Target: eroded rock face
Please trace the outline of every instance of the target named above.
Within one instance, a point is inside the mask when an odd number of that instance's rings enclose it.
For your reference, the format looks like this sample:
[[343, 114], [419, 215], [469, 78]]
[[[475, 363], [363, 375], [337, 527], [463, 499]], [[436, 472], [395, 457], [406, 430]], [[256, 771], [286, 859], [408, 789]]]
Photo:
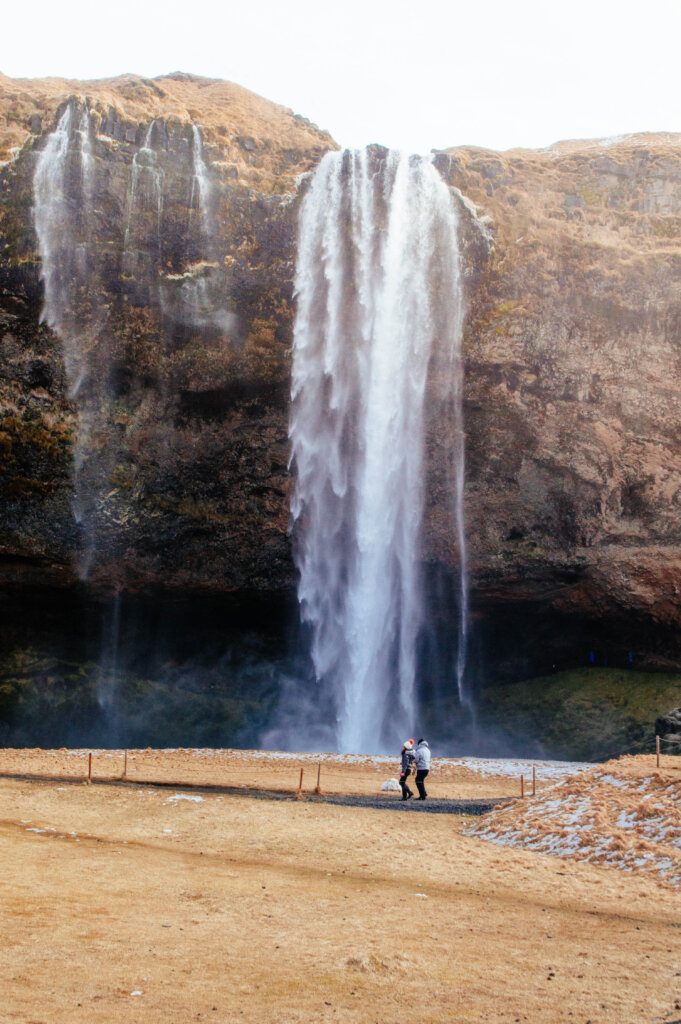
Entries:
[[[97, 83], [0, 81], [0, 256], [0, 583], [69, 584], [85, 568], [91, 585], [103, 589], [289, 593], [295, 582], [288, 533], [288, 405], [298, 182], [335, 143], [307, 121], [230, 84], [177, 75], [151, 81], [132, 77]], [[483, 622], [492, 623], [509, 601], [550, 623], [538, 642], [545, 653], [560, 620], [581, 624], [574, 634], [592, 642], [586, 622], [606, 631], [616, 622], [618, 642], [649, 663], [679, 664], [676, 638], [680, 621], [681, 437], [681, 138], [657, 135], [599, 143], [565, 143], [542, 152], [457, 149], [434, 157], [460, 203], [467, 304], [464, 344], [466, 361], [467, 527], [473, 598]], [[75, 321], [88, 326], [87, 372], [77, 400], [69, 392], [62, 340], [39, 319], [44, 299], [33, 211], [33, 181], [38, 157], [70, 102], [78, 125], [88, 110], [95, 184], [87, 224], [80, 223], [89, 281], [72, 296]], [[433, 403], [429, 427], [426, 559], [434, 575], [456, 568], [458, 556], [446, 494], [441, 425]], [[83, 177], [74, 139], [64, 191], [75, 211], [82, 197]], [[196, 127], [211, 185], [207, 224], [197, 185]], [[90, 536], [74, 516], [74, 453], [92, 527]]]
[[[105, 83], [14, 83], [0, 82], [0, 99], [14, 115], [0, 142], [16, 139], [18, 118], [24, 133], [23, 148], [0, 171], [2, 246], [0, 250], [0, 553], [0, 576], [6, 580], [38, 577], [65, 582], [86, 574], [93, 587], [136, 589], [158, 585], [172, 588], [271, 591], [291, 587], [292, 569], [288, 545], [287, 405], [297, 211], [296, 180], [334, 146], [329, 136], [290, 112], [229, 84], [177, 75], [151, 82], [130, 77]], [[58, 166], [42, 174], [48, 203], [57, 187], [59, 226], [50, 239], [54, 287], [42, 289], [38, 224], [34, 187], [37, 168], [54, 129], [61, 131], [67, 152]], [[43, 307], [56, 332], [39, 322]]]
[[[677, 631], [680, 622], [681, 516], [681, 137], [656, 135], [600, 142], [560, 144], [544, 152], [515, 151], [503, 154], [471, 149], [451, 150], [447, 179], [477, 205], [494, 238], [489, 259], [471, 284], [465, 332], [466, 370], [467, 510], [474, 588], [484, 598], [538, 602], [540, 608], [603, 622], [616, 618]], [[435, 509], [431, 509], [431, 556], [446, 560], [448, 538]], [[636, 652], [642, 636], [635, 628], [628, 639]], [[664, 655], [674, 662], [673, 644]]]

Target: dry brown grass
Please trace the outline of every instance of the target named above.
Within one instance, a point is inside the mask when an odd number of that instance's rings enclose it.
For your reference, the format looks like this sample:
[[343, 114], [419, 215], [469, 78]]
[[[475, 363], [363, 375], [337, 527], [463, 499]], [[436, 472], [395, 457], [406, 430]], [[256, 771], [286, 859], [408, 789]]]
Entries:
[[[32, 135], [31, 117], [42, 117], [42, 130], [49, 130], [61, 104], [73, 96], [103, 116], [113, 109], [127, 125], [148, 124], [156, 118], [200, 125], [212, 159], [233, 163], [238, 168], [240, 180], [258, 185], [261, 192], [281, 191], [292, 186], [296, 175], [310, 168], [326, 150], [337, 148], [330, 136], [283, 106], [269, 101], [234, 83], [192, 75], [162, 76], [152, 80], [135, 75], [125, 75], [110, 79], [83, 81], [54, 78], [36, 79], [10, 79], [0, 74], [0, 161], [8, 160]], [[244, 149], [239, 140], [246, 141], [253, 149]]]
[[171, 800], [171, 791], [6, 780], [0, 781], [0, 839], [1, 853], [3, 1022], [79, 1024], [200, 1021], [291, 1022], [330, 1021], [439, 1024], [457, 1021], [635, 1024], [675, 1011], [681, 965], [678, 894], [651, 880], [627, 876], [615, 870], [494, 846], [460, 833], [466, 819], [213, 795], [199, 801]]
[[[303, 768], [303, 792], [312, 792], [316, 786], [318, 764], [321, 764], [321, 789], [326, 794], [376, 795], [387, 779], [399, 777], [399, 759], [365, 758], [361, 760], [326, 754], [278, 755], [274, 753], [234, 750], [199, 750], [193, 749], [159, 750], [128, 750], [127, 773], [130, 781], [173, 783], [179, 785], [209, 785], [296, 792]], [[482, 771], [475, 768], [475, 762], [453, 759], [435, 759], [427, 788], [433, 798], [462, 799], [479, 799], [520, 795], [520, 784], [517, 774], [506, 774], [480, 764]], [[27, 749], [7, 749], [0, 749], [0, 774], [26, 774], [47, 777], [84, 778], [88, 771], [88, 751]], [[121, 779], [125, 768], [124, 751], [93, 751], [93, 778], [98, 779]], [[553, 778], [543, 778], [543, 762], [537, 762], [537, 793], [541, 792], [553, 783]], [[531, 768], [528, 761], [525, 771], [525, 790], [529, 795], [531, 784]], [[567, 765], [562, 776], [571, 773]]]

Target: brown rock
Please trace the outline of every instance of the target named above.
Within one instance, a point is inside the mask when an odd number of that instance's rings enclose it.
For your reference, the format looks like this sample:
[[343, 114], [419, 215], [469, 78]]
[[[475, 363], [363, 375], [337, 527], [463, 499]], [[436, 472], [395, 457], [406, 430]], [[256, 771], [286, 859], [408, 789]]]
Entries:
[[[283, 592], [295, 581], [288, 538], [288, 397], [297, 211], [296, 181], [336, 144], [308, 121], [231, 84], [178, 73], [151, 81], [134, 75], [92, 83], [0, 80], [0, 197], [0, 578], [17, 580], [18, 565], [72, 580], [75, 552], [83, 546], [70, 509], [76, 409], [68, 397], [60, 342], [39, 320], [43, 294], [32, 217], [32, 178], [38, 151], [67, 101], [92, 109], [97, 190], [86, 241], [92, 284], [75, 298], [75, 316], [100, 325], [91, 349], [90, 402], [98, 409], [85, 464], [94, 496], [90, 511], [97, 539], [90, 580], [104, 587]], [[680, 620], [681, 426], [679, 289], [681, 273], [681, 139], [674, 135], [642, 135], [611, 141], [563, 143], [545, 151], [494, 153], [469, 147], [435, 155], [435, 163], [457, 193], [462, 212], [462, 241], [467, 303], [464, 340], [468, 544], [474, 597], [486, 608], [512, 601], [574, 621], [635, 624], [642, 637], [652, 628], [676, 637]], [[446, 450], [434, 402], [429, 431], [426, 561], [436, 569], [455, 570], [458, 559], [446, 498]], [[160, 234], [157, 207], [147, 199], [126, 229], [131, 165], [153, 121], [153, 143], [164, 185]], [[192, 124], [199, 124], [215, 187], [212, 242], [207, 248], [192, 201]], [[202, 282], [220, 298], [220, 317], [193, 329], [177, 312], [187, 282]], [[679, 662], [670, 643], [663, 659]]]
[[[465, 326], [467, 482], [466, 507], [475, 590], [499, 598], [538, 599], [552, 608], [599, 618], [625, 609], [677, 629], [681, 613], [678, 542], [681, 537], [681, 392], [678, 385], [681, 326], [678, 309], [681, 268], [681, 136], [643, 135], [614, 140], [562, 143], [545, 151], [496, 153], [473, 149], [451, 150], [447, 179], [475, 203], [495, 242], [468, 298], [469, 308]], [[447, 558], [447, 527], [430, 506], [430, 558]]]

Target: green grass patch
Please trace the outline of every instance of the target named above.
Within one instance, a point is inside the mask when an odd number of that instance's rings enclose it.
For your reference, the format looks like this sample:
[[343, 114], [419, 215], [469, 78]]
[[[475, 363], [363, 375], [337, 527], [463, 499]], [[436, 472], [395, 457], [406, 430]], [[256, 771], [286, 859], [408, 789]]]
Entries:
[[652, 673], [604, 668], [583, 668], [532, 679], [517, 683], [485, 688], [479, 696], [478, 713], [481, 727], [491, 729], [507, 742], [510, 750], [528, 750], [528, 740], [540, 745], [546, 757], [563, 759], [602, 760], [625, 753], [649, 753], [655, 749], [655, 719], [681, 703], [681, 674]]

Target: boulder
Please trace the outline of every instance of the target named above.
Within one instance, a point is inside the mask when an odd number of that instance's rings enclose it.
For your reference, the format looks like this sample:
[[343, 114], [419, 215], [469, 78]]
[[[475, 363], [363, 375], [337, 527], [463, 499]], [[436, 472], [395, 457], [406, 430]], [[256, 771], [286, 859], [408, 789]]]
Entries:
[[655, 722], [655, 735], [660, 737], [663, 743], [673, 747], [681, 745], [681, 706], [673, 709], [666, 714], [657, 718]]

